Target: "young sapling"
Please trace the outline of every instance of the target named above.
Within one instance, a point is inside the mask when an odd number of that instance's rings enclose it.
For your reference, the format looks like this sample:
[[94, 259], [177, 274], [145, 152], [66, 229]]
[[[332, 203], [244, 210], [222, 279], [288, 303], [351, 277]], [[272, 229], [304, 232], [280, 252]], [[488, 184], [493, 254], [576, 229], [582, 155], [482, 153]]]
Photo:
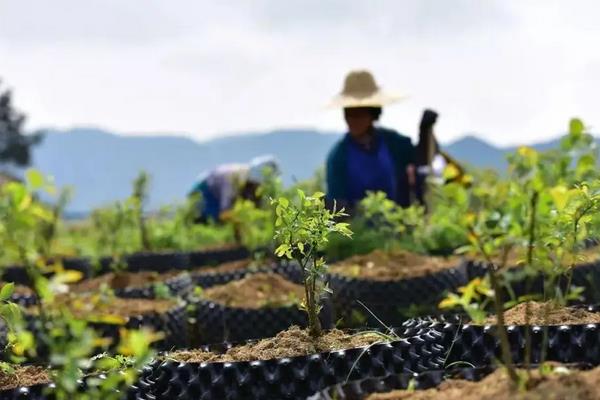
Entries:
[[328, 241], [330, 234], [336, 234], [351, 237], [352, 233], [348, 223], [336, 222], [337, 219], [346, 216], [343, 209], [337, 210], [334, 203], [333, 209], [328, 209], [325, 205], [323, 193], [318, 192], [309, 197], [302, 191], [298, 189], [298, 201], [291, 201], [284, 197], [272, 200], [277, 218], [275, 224], [276, 229], [274, 238], [279, 244], [275, 251], [276, 255], [281, 258], [294, 259], [299, 263], [302, 270], [305, 290], [305, 298], [301, 306], [308, 313], [308, 324], [309, 334], [314, 338], [320, 337], [322, 329], [318, 316], [321, 308], [319, 302], [324, 292], [331, 292], [323, 282], [327, 266], [324, 258], [319, 256], [318, 253]]

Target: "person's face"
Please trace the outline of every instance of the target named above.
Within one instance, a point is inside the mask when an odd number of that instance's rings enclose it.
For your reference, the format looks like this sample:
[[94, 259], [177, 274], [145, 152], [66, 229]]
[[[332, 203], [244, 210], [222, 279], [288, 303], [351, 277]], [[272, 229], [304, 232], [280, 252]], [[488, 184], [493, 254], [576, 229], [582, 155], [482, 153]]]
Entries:
[[369, 109], [365, 108], [344, 108], [344, 117], [348, 127], [348, 129], [352, 137], [356, 138], [360, 138], [367, 134], [370, 130], [372, 126], [374, 121], [373, 116]]

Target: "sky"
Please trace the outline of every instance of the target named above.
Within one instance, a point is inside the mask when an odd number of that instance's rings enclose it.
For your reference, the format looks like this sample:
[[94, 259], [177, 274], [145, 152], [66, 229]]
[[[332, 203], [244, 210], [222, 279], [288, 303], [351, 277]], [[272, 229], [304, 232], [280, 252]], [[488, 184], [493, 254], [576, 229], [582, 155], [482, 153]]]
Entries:
[[266, 131], [281, 128], [310, 128], [339, 132], [345, 130], [340, 110], [325, 107], [340, 90], [347, 71], [363, 67], [372, 71], [381, 87], [390, 92], [409, 95], [405, 101], [384, 109], [382, 124], [414, 137], [423, 108], [433, 108], [440, 113], [436, 136], [444, 143], [470, 133], [498, 145], [538, 142], [556, 136], [566, 128], [569, 118], [579, 116], [594, 129], [600, 125], [600, 3], [596, 0], [392, 0], [388, 1], [324, 0], [202, 0], [0, 0], [0, 80], [14, 91], [15, 106], [28, 114], [28, 129], [96, 126], [126, 134], [184, 134], [200, 140], [238, 133]]

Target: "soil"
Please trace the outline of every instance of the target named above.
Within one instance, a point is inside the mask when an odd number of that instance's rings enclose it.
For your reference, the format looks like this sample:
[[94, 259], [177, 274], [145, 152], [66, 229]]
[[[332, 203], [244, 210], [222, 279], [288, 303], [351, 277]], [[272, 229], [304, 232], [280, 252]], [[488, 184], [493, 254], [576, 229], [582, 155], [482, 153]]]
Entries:
[[458, 266], [459, 262], [456, 258], [442, 258], [426, 256], [402, 251], [387, 252], [380, 250], [376, 250], [368, 254], [354, 256], [341, 262], [332, 265], [330, 269], [332, 273], [371, 280], [384, 281], [404, 279], [423, 276]]
[[15, 389], [19, 387], [26, 387], [41, 384], [47, 384], [51, 382], [50, 377], [47, 370], [41, 367], [29, 366], [24, 367], [16, 367], [14, 373], [8, 373], [0, 372], [0, 392], [2, 391]]
[[[505, 325], [526, 325], [525, 319], [527, 303], [529, 304], [530, 312], [530, 324], [535, 325], [568, 325], [595, 324], [600, 323], [600, 313], [590, 312], [584, 309], [571, 307], [563, 307], [551, 302], [529, 302], [525, 303], [521, 303], [510, 309], [504, 312]], [[484, 324], [496, 324], [496, 316], [490, 316], [485, 320]]]
[[32, 296], [36, 293], [29, 287], [22, 285], [15, 285], [13, 294], [15, 295]]
[[[177, 302], [171, 300], [122, 298], [100, 294], [75, 294], [58, 296], [57, 301], [68, 307], [75, 317], [92, 321], [111, 321], [113, 317], [127, 320], [129, 317], [154, 313], [161, 314], [165, 313], [177, 306]], [[36, 314], [38, 313], [37, 306], [28, 308], [29, 312]]]
[[598, 388], [600, 384], [600, 367], [589, 371], [582, 371], [570, 370], [568, 374], [555, 372], [551, 374], [542, 376], [538, 370], [532, 371], [531, 379], [527, 383], [528, 391], [520, 391], [513, 389], [507, 375], [503, 369], [499, 369], [479, 382], [472, 382], [464, 380], [449, 380], [444, 382], [436, 388], [420, 391], [406, 391], [402, 390], [370, 395], [366, 400], [435, 400], [439, 399], [452, 400], [477, 400], [481, 399], [512, 400], [516, 399], [523, 400], [596, 400], [600, 399]]
[[292, 325], [288, 330], [280, 332], [277, 336], [244, 345], [233, 347], [223, 354], [218, 354], [199, 350], [179, 351], [170, 353], [167, 358], [182, 362], [194, 363], [211, 362], [230, 362], [264, 360], [309, 355], [323, 352], [367, 346], [382, 340], [379, 335], [372, 333], [356, 334], [352, 335], [336, 329], [324, 332], [318, 339], [314, 339], [309, 335], [307, 330]]
[[139, 288], [166, 281], [182, 273], [181, 271], [173, 271], [162, 273], [151, 271], [143, 271], [139, 272], [130, 272], [108, 273], [95, 278], [85, 280], [72, 285], [70, 290], [77, 293], [98, 291], [104, 284], [113, 289], [123, 289], [131, 287]]
[[229, 307], [234, 307], [252, 309], [258, 309], [266, 307], [287, 307], [299, 304], [304, 297], [304, 287], [288, 281], [278, 274], [272, 273], [256, 273], [240, 280], [230, 282], [224, 285], [214, 287], [204, 290], [202, 297], [207, 299]]

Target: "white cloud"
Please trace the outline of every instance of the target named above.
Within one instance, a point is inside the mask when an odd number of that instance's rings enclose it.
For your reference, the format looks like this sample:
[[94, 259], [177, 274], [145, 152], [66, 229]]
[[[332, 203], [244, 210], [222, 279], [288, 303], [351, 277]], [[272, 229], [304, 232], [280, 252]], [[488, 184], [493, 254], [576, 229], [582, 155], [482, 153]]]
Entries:
[[557, 135], [572, 115], [579, 115], [597, 127], [600, 123], [600, 114], [594, 97], [599, 88], [600, 53], [594, 50], [600, 37], [597, 21], [600, 7], [591, 1], [489, 1], [463, 0], [441, 1], [268, 1], [152, 1], [0, 0], [0, 76], [14, 89], [17, 104], [30, 115], [30, 127], [47, 126], [98, 125], [126, 132], [187, 132], [200, 139], [228, 132], [241, 132], [291, 126], [312, 126], [324, 129], [344, 129], [339, 112], [324, 110], [322, 106], [339, 90], [345, 72], [354, 67], [372, 68], [383, 87], [410, 93], [408, 101], [385, 110], [383, 122], [414, 136], [422, 108], [432, 107], [442, 113], [437, 131], [443, 142], [471, 131], [496, 143], [528, 142]]

